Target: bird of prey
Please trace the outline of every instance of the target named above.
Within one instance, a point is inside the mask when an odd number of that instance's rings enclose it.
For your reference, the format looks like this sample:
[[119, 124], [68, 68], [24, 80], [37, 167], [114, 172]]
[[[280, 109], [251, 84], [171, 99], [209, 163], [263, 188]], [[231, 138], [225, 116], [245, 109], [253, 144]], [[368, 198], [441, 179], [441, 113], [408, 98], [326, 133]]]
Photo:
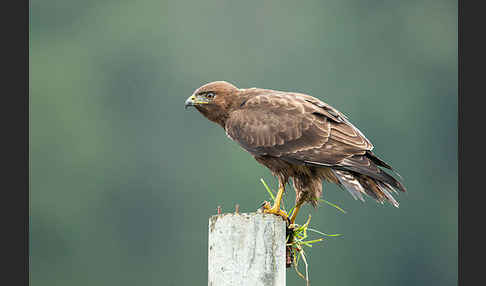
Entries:
[[[273, 205], [267, 202], [264, 206], [264, 212], [282, 216], [293, 224], [300, 208], [305, 203], [311, 203], [315, 208], [322, 193], [322, 181], [332, 182], [349, 191], [354, 198], [364, 201], [364, 194], [381, 203], [388, 201], [397, 208], [399, 204], [391, 194], [406, 191], [402, 183], [381, 168], [386, 168], [397, 174], [393, 168], [372, 153], [373, 145], [348, 119], [345, 115], [326, 103], [312, 96], [300, 93], [256, 88], [240, 89], [230, 83], [223, 81], [215, 81], [199, 87], [185, 102], [185, 107], [193, 106], [206, 118], [224, 128], [228, 137], [235, 141], [261, 164], [268, 168], [278, 179], [279, 189]], [[280, 203], [289, 179], [291, 179], [296, 193], [295, 207], [290, 219], [284, 211], [280, 209]]]

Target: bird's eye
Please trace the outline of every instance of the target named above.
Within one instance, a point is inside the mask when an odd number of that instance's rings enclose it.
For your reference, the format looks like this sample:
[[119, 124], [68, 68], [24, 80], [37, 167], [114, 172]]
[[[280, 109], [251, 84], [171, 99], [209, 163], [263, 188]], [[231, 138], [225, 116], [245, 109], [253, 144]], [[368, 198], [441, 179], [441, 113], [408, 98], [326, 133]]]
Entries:
[[210, 99], [213, 98], [214, 98], [215, 94], [211, 92], [209, 93], [207, 93], [206, 97]]

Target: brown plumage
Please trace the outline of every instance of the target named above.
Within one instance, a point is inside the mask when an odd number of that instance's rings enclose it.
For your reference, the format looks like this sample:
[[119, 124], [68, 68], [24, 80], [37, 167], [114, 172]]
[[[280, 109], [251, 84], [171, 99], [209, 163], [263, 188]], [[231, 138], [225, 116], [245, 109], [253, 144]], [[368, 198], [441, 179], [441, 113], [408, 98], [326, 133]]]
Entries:
[[353, 197], [364, 201], [363, 195], [368, 195], [382, 203], [386, 200], [398, 208], [398, 203], [390, 193], [398, 191], [405, 191], [404, 185], [379, 167], [394, 170], [372, 152], [373, 145], [360, 131], [349, 122], [346, 116], [334, 108], [318, 99], [305, 94], [256, 88], [240, 89], [229, 83], [222, 81], [217, 81], [200, 86], [186, 102], [186, 106], [193, 106], [207, 118], [223, 127], [229, 137], [254, 156], [257, 161], [268, 168], [278, 179], [280, 189], [284, 189], [291, 177], [296, 194], [296, 207], [308, 202], [315, 207], [322, 192], [322, 180], [334, 183], [349, 191]]

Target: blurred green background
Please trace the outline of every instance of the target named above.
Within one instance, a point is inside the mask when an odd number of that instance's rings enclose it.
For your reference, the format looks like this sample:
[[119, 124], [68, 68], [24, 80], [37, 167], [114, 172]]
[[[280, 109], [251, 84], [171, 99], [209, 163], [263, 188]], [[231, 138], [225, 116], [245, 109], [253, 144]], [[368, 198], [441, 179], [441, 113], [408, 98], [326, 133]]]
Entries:
[[[307, 93], [323, 100], [343, 112], [375, 144], [375, 152], [398, 170], [404, 178], [408, 193], [398, 195], [400, 208], [379, 204], [369, 199], [362, 203], [334, 185], [324, 184], [324, 198], [345, 208], [346, 215], [325, 204], [315, 210], [306, 206], [298, 218], [302, 223], [310, 213], [315, 228], [328, 233], [342, 233], [342, 237], [329, 239], [308, 252], [312, 285], [457, 285], [457, 1], [370, 1], [350, 0], [316, 1], [197, 1], [31, 0], [30, 16], [30, 280], [32, 286], [51, 285], [207, 285], [207, 218], [215, 213], [218, 204], [228, 213], [238, 202], [244, 212], [254, 211], [268, 195], [259, 181], [261, 177], [276, 187], [276, 180], [248, 154], [225, 136], [224, 130], [205, 119], [194, 109], [184, 110], [184, 101], [200, 85], [216, 80], [226, 80], [242, 88], [257, 87]], [[287, 271], [288, 285], [304, 285], [292, 269]], [[285, 203], [291, 205], [296, 194], [290, 188]]]

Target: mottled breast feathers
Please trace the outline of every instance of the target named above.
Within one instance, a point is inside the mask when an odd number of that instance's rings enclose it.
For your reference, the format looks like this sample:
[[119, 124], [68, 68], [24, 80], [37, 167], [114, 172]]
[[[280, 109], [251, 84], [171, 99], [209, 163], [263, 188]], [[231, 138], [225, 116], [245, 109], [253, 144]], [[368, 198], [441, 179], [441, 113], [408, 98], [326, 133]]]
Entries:
[[306, 164], [329, 165], [335, 165], [354, 155], [365, 154], [367, 150], [372, 150], [373, 146], [359, 130], [351, 124], [343, 114], [327, 104], [311, 96], [298, 93], [288, 93], [269, 90], [255, 90], [252, 96], [242, 102], [241, 106], [230, 113], [225, 125], [225, 129], [228, 136], [239, 143], [242, 147], [255, 156], [261, 156], [268, 155], [296, 163]]

